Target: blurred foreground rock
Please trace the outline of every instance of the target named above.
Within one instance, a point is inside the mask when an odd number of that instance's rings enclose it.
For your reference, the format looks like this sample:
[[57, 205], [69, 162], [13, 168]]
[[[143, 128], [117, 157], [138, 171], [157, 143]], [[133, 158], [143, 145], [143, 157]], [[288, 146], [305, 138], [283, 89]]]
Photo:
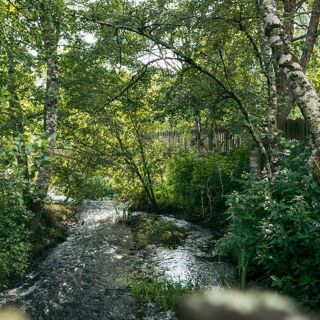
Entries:
[[22, 311], [13, 307], [6, 307], [2, 309], [0, 309], [0, 320], [29, 320], [29, 317]]
[[254, 291], [227, 290], [221, 291], [217, 290], [213, 290], [202, 294], [189, 297], [185, 299], [180, 308], [179, 315], [179, 319], [188, 320], [315, 320], [320, 318], [305, 313], [290, 299], [275, 293]]

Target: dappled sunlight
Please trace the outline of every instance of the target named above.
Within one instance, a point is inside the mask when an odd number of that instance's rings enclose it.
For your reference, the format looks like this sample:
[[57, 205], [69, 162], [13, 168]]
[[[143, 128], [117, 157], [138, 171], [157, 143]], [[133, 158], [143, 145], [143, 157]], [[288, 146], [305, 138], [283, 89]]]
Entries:
[[[177, 320], [181, 300], [186, 294], [201, 293], [184, 305], [182, 320], [304, 320], [295, 303], [313, 312], [320, 312], [320, 31], [320, 0], [40, 0], [0, 0], [0, 320], [73, 320]], [[279, 298], [268, 294], [225, 290], [230, 288], [273, 290], [294, 299], [292, 312], [283, 311], [283, 318], [271, 316], [277, 307], [273, 302]], [[272, 309], [263, 309], [266, 301], [271, 303]], [[261, 306], [263, 313], [254, 312]]]
[[172, 221], [180, 227], [184, 228], [188, 231], [184, 244], [172, 249], [162, 248], [151, 248], [150, 253], [151, 259], [151, 263], [159, 275], [164, 274], [170, 279], [180, 282], [185, 283], [191, 282], [202, 287], [224, 287], [230, 285], [236, 285], [234, 269], [223, 262], [209, 260], [213, 258], [212, 252], [206, 250], [207, 245], [213, 237], [212, 232], [208, 229], [201, 228], [188, 222], [172, 218], [164, 217], [162, 219]]

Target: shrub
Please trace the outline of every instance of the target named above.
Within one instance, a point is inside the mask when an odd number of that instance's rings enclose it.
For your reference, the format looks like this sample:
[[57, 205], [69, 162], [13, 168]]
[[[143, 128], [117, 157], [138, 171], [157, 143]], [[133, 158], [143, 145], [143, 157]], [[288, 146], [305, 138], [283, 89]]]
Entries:
[[234, 190], [239, 188], [238, 180], [243, 172], [248, 169], [248, 148], [239, 148], [225, 155], [217, 154], [203, 154], [193, 151], [182, 154], [177, 154], [170, 164], [166, 178], [167, 184], [167, 192], [170, 196], [170, 201], [182, 206], [187, 214], [191, 217], [209, 219], [215, 218], [216, 222], [218, 221], [217, 215], [225, 210], [226, 196]]
[[[27, 210], [27, 206], [31, 208], [31, 204], [37, 201], [42, 200], [42, 196], [36, 186], [36, 172], [38, 172], [41, 160], [47, 151], [47, 140], [45, 136], [41, 136], [31, 139], [22, 134], [13, 138], [9, 136], [2, 140], [0, 151], [0, 252], [0, 288], [4, 287], [12, 277], [22, 274], [28, 266], [31, 250], [30, 238], [31, 234], [30, 227], [33, 216], [31, 212]], [[28, 167], [28, 175], [26, 175], [26, 167]], [[51, 161], [47, 157], [46, 162]]]
[[16, 179], [12, 179], [8, 177], [1, 176], [0, 179], [0, 241], [0, 288], [4, 286], [11, 277], [21, 274], [24, 272], [28, 265], [31, 246], [29, 239], [30, 234], [29, 229], [29, 224], [31, 217], [31, 213], [27, 211], [24, 205], [20, 182]]
[[85, 198], [95, 200], [101, 200], [107, 197], [109, 197], [113, 195], [113, 191], [111, 186], [107, 179], [105, 177], [99, 176], [95, 176], [91, 178], [90, 178], [84, 183], [83, 188], [82, 198]]
[[313, 172], [309, 151], [299, 144], [292, 144], [288, 149], [288, 155], [280, 164], [280, 171], [275, 183], [271, 186], [266, 180], [258, 181], [249, 176], [243, 182], [243, 188], [241, 192], [236, 192], [228, 198], [229, 208], [227, 212], [231, 220], [230, 231], [220, 242], [220, 247], [223, 254], [227, 254], [237, 260], [242, 284], [246, 285], [246, 276], [260, 284], [275, 288], [286, 294], [293, 296], [301, 303], [314, 308], [320, 308], [320, 294], [319, 290], [320, 278], [320, 189], [313, 176]]
[[81, 200], [85, 199], [96, 200], [102, 200], [113, 195], [113, 190], [111, 185], [105, 177], [101, 176], [95, 176], [88, 178], [79, 176], [74, 178], [68, 187], [68, 196], [75, 200]]

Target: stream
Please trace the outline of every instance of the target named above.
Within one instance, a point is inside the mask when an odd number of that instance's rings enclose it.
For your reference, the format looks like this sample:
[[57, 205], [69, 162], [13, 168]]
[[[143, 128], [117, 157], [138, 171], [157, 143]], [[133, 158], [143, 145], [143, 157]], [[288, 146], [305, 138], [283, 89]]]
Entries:
[[[235, 282], [234, 270], [227, 265], [213, 259], [214, 253], [207, 250], [206, 245], [212, 237], [211, 231], [187, 222], [164, 216], [160, 219], [168, 219], [187, 230], [188, 236], [184, 244], [174, 249], [169, 249], [150, 246], [140, 251], [134, 249], [134, 244], [132, 232], [126, 224], [118, 222], [119, 214], [111, 201], [85, 201], [79, 210], [77, 222], [70, 229], [68, 238], [56, 247], [50, 250], [46, 258], [24, 276], [13, 284], [13, 287], [0, 295], [0, 306], [13, 304], [21, 307], [34, 320], [69, 320], [140, 319], [136, 302], [130, 293], [130, 276], [138, 270], [143, 269], [153, 270], [155, 274], [163, 275], [176, 281], [189, 282], [195, 282], [203, 286], [220, 288]], [[157, 314], [153, 307], [146, 311], [146, 316], [142, 319], [155, 320], [175, 319], [171, 312]]]

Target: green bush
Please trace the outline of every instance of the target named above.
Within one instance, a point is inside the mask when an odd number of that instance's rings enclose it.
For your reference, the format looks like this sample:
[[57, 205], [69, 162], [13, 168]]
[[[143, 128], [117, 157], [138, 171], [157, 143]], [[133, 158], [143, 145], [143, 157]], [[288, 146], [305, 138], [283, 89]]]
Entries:
[[1, 144], [0, 151], [0, 289], [4, 288], [8, 283], [11, 278], [24, 272], [28, 266], [31, 250], [30, 235], [31, 237], [30, 226], [33, 216], [26, 208], [26, 203], [35, 198], [37, 193], [32, 182], [25, 179], [25, 173], [24, 166], [17, 160], [22, 154], [21, 150], [25, 150], [29, 165], [29, 173], [32, 179], [34, 172], [39, 168], [39, 160], [42, 156], [45, 148], [42, 137], [37, 138], [32, 142], [26, 142], [26, 138], [22, 135], [13, 139], [8, 139]]
[[218, 154], [203, 154], [193, 151], [186, 153], [180, 153], [176, 155], [169, 165], [168, 173], [166, 177], [166, 184], [167, 192], [170, 196], [170, 201], [183, 207], [185, 212], [191, 217], [207, 219], [214, 219], [218, 221], [217, 215], [225, 210], [226, 196], [239, 188], [238, 178], [239, 180], [242, 173], [248, 169], [248, 148], [238, 148], [229, 153], [224, 155]]
[[249, 176], [243, 182], [243, 188], [241, 192], [235, 192], [229, 199], [229, 208], [227, 212], [231, 220], [230, 231], [220, 242], [221, 252], [232, 256], [238, 263], [242, 286], [246, 285], [246, 276], [262, 285], [275, 288], [286, 294], [293, 296], [301, 303], [313, 308], [320, 308], [320, 189], [313, 176], [313, 170], [310, 158], [310, 152], [300, 145], [293, 143], [287, 150], [288, 154], [280, 164], [280, 171], [275, 183], [271, 186], [266, 180], [258, 181]]
[[3, 288], [11, 277], [21, 274], [24, 272], [28, 265], [30, 253], [31, 245], [29, 242], [30, 231], [29, 230], [29, 225], [31, 217], [31, 213], [27, 211], [24, 205], [21, 189], [21, 183], [16, 179], [1, 176], [0, 179], [0, 241], [0, 288]]
[[113, 190], [111, 185], [105, 177], [101, 176], [94, 176], [90, 178], [86, 179], [85, 177], [79, 176], [75, 178], [70, 183], [68, 187], [68, 196], [75, 200], [91, 199], [92, 200], [102, 200], [113, 195]]

